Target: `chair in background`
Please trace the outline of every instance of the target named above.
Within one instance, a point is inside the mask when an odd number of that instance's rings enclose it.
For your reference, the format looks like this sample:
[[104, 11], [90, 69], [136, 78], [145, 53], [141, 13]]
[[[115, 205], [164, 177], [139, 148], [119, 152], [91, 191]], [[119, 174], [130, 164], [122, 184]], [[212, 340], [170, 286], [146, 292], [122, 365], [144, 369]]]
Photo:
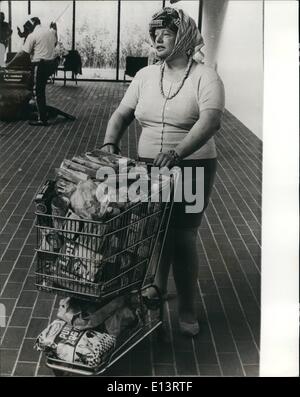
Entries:
[[148, 57], [139, 57], [127, 56], [125, 62], [126, 60], [124, 75], [124, 82], [125, 80], [126, 75], [127, 75], [131, 77], [134, 77], [139, 70], [148, 65]]
[[72, 71], [72, 78], [75, 79], [76, 84], [77, 86], [77, 76], [78, 74], [82, 74], [82, 64], [81, 57], [78, 51], [76, 50], [69, 50], [67, 54], [63, 56], [63, 61], [62, 65], [57, 67], [57, 71], [61, 70], [62, 71], [64, 72], [64, 87], [66, 84], [66, 72], [70, 71], [71, 73]]

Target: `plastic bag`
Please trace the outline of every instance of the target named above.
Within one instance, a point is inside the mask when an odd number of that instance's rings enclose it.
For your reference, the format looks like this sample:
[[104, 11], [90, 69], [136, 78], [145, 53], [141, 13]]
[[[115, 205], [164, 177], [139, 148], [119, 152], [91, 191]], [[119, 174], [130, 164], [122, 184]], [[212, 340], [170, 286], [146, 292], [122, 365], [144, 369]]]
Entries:
[[36, 341], [35, 346], [36, 350], [50, 351], [58, 358], [66, 362], [83, 364], [92, 367], [98, 366], [102, 361], [103, 357], [115, 347], [116, 340], [113, 336], [93, 330], [81, 331], [61, 320], [56, 320], [41, 332]]

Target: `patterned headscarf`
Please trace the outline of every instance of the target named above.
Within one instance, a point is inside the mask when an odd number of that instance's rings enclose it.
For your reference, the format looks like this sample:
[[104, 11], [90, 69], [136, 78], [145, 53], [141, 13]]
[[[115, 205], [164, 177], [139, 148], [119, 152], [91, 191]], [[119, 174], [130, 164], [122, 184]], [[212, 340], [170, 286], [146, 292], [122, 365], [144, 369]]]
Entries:
[[203, 39], [194, 20], [182, 10], [169, 7], [165, 7], [165, 8], [153, 15], [152, 19], [149, 26], [149, 33], [154, 44], [155, 38], [154, 34], [156, 28], [168, 28], [177, 33], [173, 50], [166, 60], [169, 61], [184, 53], [192, 57], [197, 51], [203, 58], [203, 55], [200, 50], [204, 45]]

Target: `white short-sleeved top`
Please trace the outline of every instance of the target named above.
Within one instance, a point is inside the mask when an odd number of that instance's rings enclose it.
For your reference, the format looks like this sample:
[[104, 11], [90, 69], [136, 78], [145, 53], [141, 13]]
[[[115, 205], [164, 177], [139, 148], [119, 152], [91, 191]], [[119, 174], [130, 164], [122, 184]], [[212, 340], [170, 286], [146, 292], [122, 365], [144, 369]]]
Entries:
[[[176, 147], [181, 142], [201, 116], [201, 111], [209, 109], [216, 109], [224, 112], [224, 87], [222, 82], [215, 70], [202, 64], [193, 64], [191, 71], [183, 86], [177, 95], [173, 98], [168, 100], [162, 96], [160, 89], [160, 65], [150, 65], [140, 70], [132, 81], [121, 102], [122, 104], [135, 110], [135, 117], [143, 127], [138, 146], [138, 153], [140, 157], [155, 158], [160, 151], [165, 152]], [[202, 147], [185, 159], [202, 159], [215, 158], [217, 154], [215, 145], [214, 138], [210, 138]], [[163, 82], [164, 94], [170, 96], [174, 92], [181, 82], [171, 82], [164, 78]]]
[[31, 61], [36, 63], [42, 59], [47, 60], [51, 60], [55, 58], [56, 33], [54, 29], [45, 28], [40, 25], [37, 25], [32, 33], [29, 34], [23, 46], [23, 51], [29, 54], [33, 54]]

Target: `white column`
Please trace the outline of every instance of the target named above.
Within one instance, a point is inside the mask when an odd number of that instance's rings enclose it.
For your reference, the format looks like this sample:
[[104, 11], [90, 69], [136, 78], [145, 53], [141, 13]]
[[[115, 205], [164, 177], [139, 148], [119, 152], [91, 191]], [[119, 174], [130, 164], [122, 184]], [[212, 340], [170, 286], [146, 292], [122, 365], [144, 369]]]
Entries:
[[297, 1], [289, 1], [267, 0], [265, 4], [264, 33], [264, 112], [263, 135], [263, 191], [262, 214], [262, 308], [260, 376], [289, 377], [299, 376], [299, 211], [298, 185], [299, 181], [299, 105], [298, 92], [299, 88], [298, 73], [298, 16]]

